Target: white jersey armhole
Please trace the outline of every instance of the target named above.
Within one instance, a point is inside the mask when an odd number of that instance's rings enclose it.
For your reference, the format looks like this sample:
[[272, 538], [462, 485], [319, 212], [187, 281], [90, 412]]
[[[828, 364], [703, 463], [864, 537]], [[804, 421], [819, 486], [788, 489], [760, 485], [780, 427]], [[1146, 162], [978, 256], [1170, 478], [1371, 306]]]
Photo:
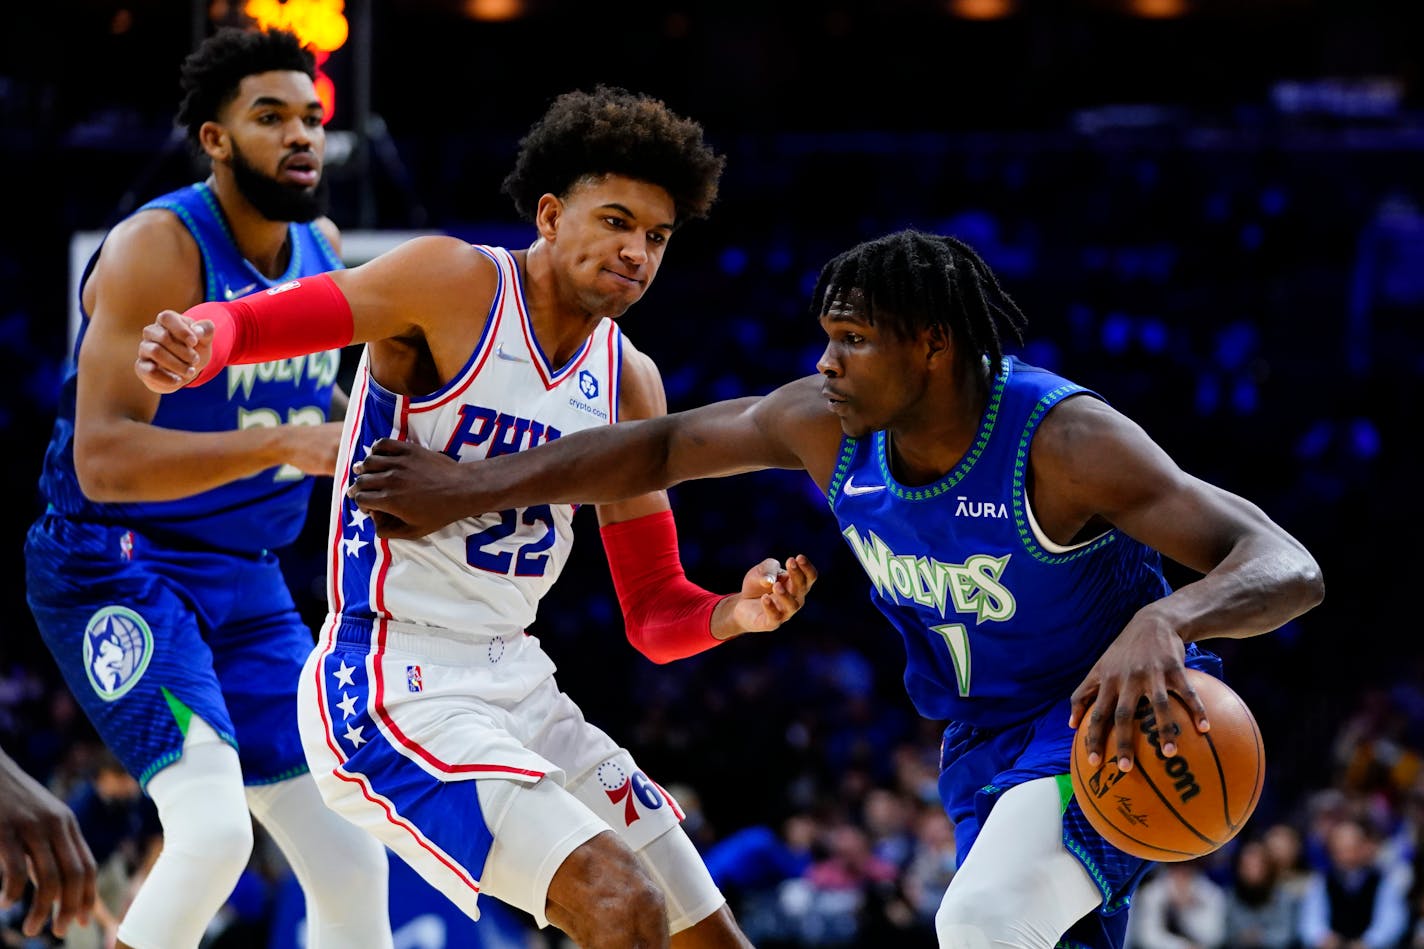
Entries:
[[1058, 555], [1068, 553], [1089, 546], [1111, 531], [1106, 531], [1087, 540], [1076, 544], [1066, 546], [1055, 543], [1045, 535], [1038, 524], [1033, 512], [1028, 490], [1025, 485], [1023, 493], [1024, 507], [1028, 522], [1036, 543], [1044, 550], [1051, 554]]

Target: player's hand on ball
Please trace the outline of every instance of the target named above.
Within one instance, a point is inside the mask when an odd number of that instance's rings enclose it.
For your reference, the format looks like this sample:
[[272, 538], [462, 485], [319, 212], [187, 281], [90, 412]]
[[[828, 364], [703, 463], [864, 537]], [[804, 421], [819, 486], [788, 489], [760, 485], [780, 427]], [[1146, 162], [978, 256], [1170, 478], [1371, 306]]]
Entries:
[[762, 632], [774, 630], [791, 618], [805, 603], [806, 596], [819, 575], [816, 569], [805, 555], [798, 555], [787, 560], [784, 565], [770, 558], [755, 566], [745, 575], [741, 594], [733, 599], [732, 623], [742, 632]]
[[[1144, 697], [1151, 703], [1161, 738], [1163, 754], [1169, 757], [1176, 753], [1175, 737], [1186, 727], [1205, 732], [1209, 727], [1204, 705], [1187, 680], [1183, 642], [1171, 626], [1139, 613], [1102, 655], [1073, 694], [1069, 726], [1076, 729], [1087, 716], [1086, 748], [1090, 765], [1096, 767], [1107, 753], [1118, 759], [1120, 771], [1132, 769], [1138, 704]], [[1168, 694], [1173, 691], [1181, 695], [1192, 712], [1193, 721], [1184, 720], [1175, 710]]]
[[182, 388], [194, 379], [211, 358], [213, 324], [209, 321], [194, 321], [172, 310], [163, 310], [143, 331], [135, 371], [146, 387], [160, 394], [169, 394]]

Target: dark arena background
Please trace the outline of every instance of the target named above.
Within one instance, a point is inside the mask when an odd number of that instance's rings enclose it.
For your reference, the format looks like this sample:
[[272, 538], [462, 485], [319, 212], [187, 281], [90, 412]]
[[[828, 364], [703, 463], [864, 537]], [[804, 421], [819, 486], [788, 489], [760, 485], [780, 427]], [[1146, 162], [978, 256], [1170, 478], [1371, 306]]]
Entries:
[[[523, 248], [534, 236], [499, 190], [520, 136], [557, 93], [605, 82], [653, 94], [698, 121], [729, 162], [712, 216], [677, 233], [656, 286], [622, 323], [630, 338], [661, 365], [672, 410], [769, 389], [813, 369], [824, 339], [806, 305], [819, 267], [836, 251], [903, 225], [958, 235], [982, 252], [1030, 318], [1024, 357], [1091, 387], [1136, 420], [1190, 472], [1251, 499], [1313, 550], [1327, 579], [1324, 605], [1267, 637], [1212, 644], [1262, 727], [1269, 765], [1263, 800], [1240, 839], [1187, 871], [1229, 896], [1240, 842], [1294, 834], [1304, 847], [1295, 871], [1325, 867], [1324, 833], [1345, 815], [1364, 815], [1373, 830], [1373, 857], [1394, 874], [1411, 874], [1424, 817], [1424, 650], [1420, 622], [1420, 406], [1424, 396], [1424, 43], [1424, 7], [1410, 0], [924, 0], [608, 4], [562, 0], [213, 0], [48, 0], [6, 5], [0, 33], [0, 171], [7, 186], [0, 240], [0, 424], [8, 454], [0, 560], [11, 610], [0, 639], [0, 745], [63, 798], [83, 793], [97, 765], [97, 739], [68, 695], [24, 605], [23, 536], [40, 507], [36, 485], [69, 338], [75, 271], [99, 234], [146, 199], [195, 179], [195, 167], [172, 127], [180, 59], [218, 24], [302, 12], [335, 47], [322, 65], [336, 96], [327, 152], [332, 218], [346, 231], [352, 264], [419, 231]], [[669, 666], [653, 666], [627, 644], [591, 510], [579, 513], [581, 540], [533, 629], [560, 667], [561, 686], [686, 807], [688, 828], [757, 946], [933, 946], [933, 914], [954, 863], [934, 784], [941, 723], [918, 721], [901, 686], [903, 646], [869, 601], [869, 585], [808, 477], [776, 471], [673, 489], [687, 574], [708, 588], [730, 590], [761, 557], [808, 553], [822, 574], [803, 612], [785, 627]], [[392, 860], [398, 947], [560, 946], [556, 934], [487, 899], [485, 920], [473, 925]], [[302, 900], [274, 847], [260, 841], [251, 866], [205, 946], [298, 946]], [[322, 620], [326, 492], [320, 485], [306, 534], [281, 556], [305, 616]], [[1413, 885], [1401, 945], [1421, 945], [1419, 883]], [[15, 911], [0, 911], [0, 946], [55, 945], [20, 939]], [[116, 851], [134, 873], [142, 839]], [[143, 808], [122, 792], [109, 809]], [[1133, 944], [1158, 946], [1143, 926]]]

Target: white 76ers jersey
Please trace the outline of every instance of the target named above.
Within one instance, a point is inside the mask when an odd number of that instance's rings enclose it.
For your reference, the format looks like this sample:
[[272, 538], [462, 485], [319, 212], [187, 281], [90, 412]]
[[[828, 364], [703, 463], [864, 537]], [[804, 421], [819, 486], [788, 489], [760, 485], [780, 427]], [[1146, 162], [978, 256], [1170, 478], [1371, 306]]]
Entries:
[[616, 421], [621, 360], [621, 332], [606, 317], [564, 367], [552, 367], [534, 337], [515, 260], [506, 249], [475, 246], [496, 264], [501, 278], [482, 335], [468, 362], [451, 382], [427, 396], [409, 397], [389, 392], [370, 377], [369, 353], [363, 354], [351, 398], [337, 470], [345, 473], [333, 492], [329, 584], [331, 613], [386, 622], [409, 632], [424, 627], [466, 641], [517, 642], [535, 618], [538, 602], [561, 573], [571, 548], [574, 507], [547, 504], [464, 519], [415, 541], [379, 539], [369, 518], [344, 496], [353, 464], [364, 458], [374, 440], [389, 436], [441, 451], [459, 460], [481, 459], [528, 449], [574, 431]]

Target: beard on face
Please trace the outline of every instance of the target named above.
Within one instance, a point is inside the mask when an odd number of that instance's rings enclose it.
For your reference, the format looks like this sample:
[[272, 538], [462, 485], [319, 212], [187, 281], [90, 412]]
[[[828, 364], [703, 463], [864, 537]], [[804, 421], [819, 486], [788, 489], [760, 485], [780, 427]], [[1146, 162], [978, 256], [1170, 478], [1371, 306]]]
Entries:
[[239, 192], [264, 218], [274, 221], [307, 223], [325, 213], [326, 196], [324, 175], [314, 187], [303, 187], [285, 184], [262, 172], [246, 159], [234, 140], [232, 144], [232, 169], [236, 186]]

